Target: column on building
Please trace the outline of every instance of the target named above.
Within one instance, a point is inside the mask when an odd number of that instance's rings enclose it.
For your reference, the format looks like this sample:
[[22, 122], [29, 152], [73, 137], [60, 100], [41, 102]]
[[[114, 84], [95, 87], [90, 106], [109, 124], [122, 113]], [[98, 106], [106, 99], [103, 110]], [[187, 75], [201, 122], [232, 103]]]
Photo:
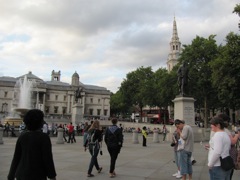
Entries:
[[67, 103], [67, 113], [70, 113], [70, 98], [71, 98], [70, 94], [68, 94]]
[[74, 95], [71, 95], [71, 107], [73, 107], [75, 99], [73, 98], [75, 98]]
[[82, 114], [84, 117], [85, 105], [85, 92], [82, 96], [82, 106], [83, 106], [82, 110]]
[[105, 102], [105, 98], [103, 96], [102, 101], [102, 103], [101, 116], [104, 116], [104, 108]]
[[43, 111], [45, 114], [45, 103], [46, 97], [46, 93], [44, 91], [43, 96]]
[[37, 91], [37, 95], [36, 106], [37, 110], [39, 107], [39, 91]]

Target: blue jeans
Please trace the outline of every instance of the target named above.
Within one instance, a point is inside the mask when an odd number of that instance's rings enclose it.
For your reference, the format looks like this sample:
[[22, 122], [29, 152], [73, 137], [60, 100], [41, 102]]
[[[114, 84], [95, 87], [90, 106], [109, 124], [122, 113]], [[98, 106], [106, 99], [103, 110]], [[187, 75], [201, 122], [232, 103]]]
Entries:
[[88, 170], [88, 174], [91, 174], [93, 167], [95, 166], [97, 170], [99, 170], [99, 166], [97, 157], [99, 152], [99, 145], [97, 144], [94, 146], [89, 145], [89, 151], [91, 155], [91, 159]]
[[180, 152], [180, 169], [181, 175], [182, 175], [192, 174], [193, 170], [192, 172], [192, 164], [191, 160], [192, 152], [190, 152], [183, 150], [178, 151]]
[[178, 169], [180, 169], [180, 151], [174, 151], [175, 158], [175, 162]]
[[213, 167], [209, 170], [210, 180], [230, 180], [230, 176], [231, 170], [227, 171], [224, 171], [220, 166], [217, 166]]

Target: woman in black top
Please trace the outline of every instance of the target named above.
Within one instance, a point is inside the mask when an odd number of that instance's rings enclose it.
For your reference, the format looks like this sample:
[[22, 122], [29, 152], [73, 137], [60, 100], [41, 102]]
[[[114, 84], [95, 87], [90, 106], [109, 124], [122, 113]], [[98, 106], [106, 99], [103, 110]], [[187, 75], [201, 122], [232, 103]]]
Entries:
[[52, 180], [56, 180], [56, 175], [55, 168], [53, 160], [52, 151], [52, 147], [51, 142], [49, 136], [45, 133], [41, 133], [41, 128], [43, 124], [43, 119], [44, 115], [42, 111], [37, 109], [33, 109], [28, 111], [23, 120], [27, 128], [27, 131], [23, 132], [19, 137], [17, 141], [13, 158], [8, 176], [8, 180], [15, 180], [15, 176], [17, 180], [47, 180], [47, 177]]
[[103, 167], [99, 167], [98, 161], [97, 157], [99, 153], [100, 147], [102, 140], [102, 131], [100, 129], [100, 125], [99, 121], [95, 120], [92, 124], [88, 131], [88, 137], [84, 145], [86, 152], [87, 146], [88, 146], [90, 154], [91, 154], [91, 160], [89, 165], [88, 172], [87, 176], [89, 177], [93, 177], [94, 175], [92, 173], [93, 166], [95, 166], [99, 174], [101, 172], [102, 168]]
[[116, 176], [115, 170], [115, 166], [118, 155], [120, 152], [123, 142], [123, 138], [122, 129], [117, 126], [117, 119], [113, 118], [115, 119], [112, 119], [112, 123], [113, 125], [108, 127], [106, 130], [105, 135], [105, 139], [104, 139], [107, 146], [107, 148], [111, 158], [110, 163], [110, 171], [109, 169], [110, 176], [111, 178]]

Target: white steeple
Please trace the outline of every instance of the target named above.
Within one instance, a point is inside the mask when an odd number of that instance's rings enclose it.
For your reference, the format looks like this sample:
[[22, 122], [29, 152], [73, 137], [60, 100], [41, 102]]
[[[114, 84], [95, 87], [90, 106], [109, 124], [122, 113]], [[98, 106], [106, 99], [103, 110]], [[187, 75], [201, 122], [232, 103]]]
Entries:
[[172, 70], [172, 69], [178, 62], [179, 55], [181, 51], [181, 41], [180, 43], [177, 30], [176, 19], [175, 21], [175, 17], [174, 15], [173, 27], [173, 31], [172, 38], [170, 44], [170, 52], [168, 56], [167, 62], [167, 66], [168, 72]]

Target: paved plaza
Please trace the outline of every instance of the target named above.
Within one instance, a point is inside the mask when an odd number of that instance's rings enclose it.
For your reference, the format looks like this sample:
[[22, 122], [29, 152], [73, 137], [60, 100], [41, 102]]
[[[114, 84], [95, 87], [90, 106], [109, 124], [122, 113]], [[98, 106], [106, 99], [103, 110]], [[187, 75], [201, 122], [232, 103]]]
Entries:
[[[116, 170], [117, 176], [113, 179], [120, 180], [172, 180], [177, 178], [171, 176], [176, 172], [176, 166], [173, 162], [173, 149], [170, 145], [170, 142], [153, 143], [153, 139], [152, 135], [149, 135], [147, 141], [147, 147], [141, 147], [142, 138], [140, 133], [138, 137], [140, 144], [132, 144], [132, 133], [124, 133], [124, 144], [116, 164]], [[57, 176], [57, 180], [84, 180], [86, 179], [103, 180], [109, 179], [109, 163], [110, 159], [105, 144], [103, 144], [103, 155], [98, 158], [100, 166], [103, 167], [102, 173], [98, 174], [95, 168], [93, 171], [94, 177], [86, 177], [88, 167], [90, 159], [90, 155], [89, 152], [84, 152], [84, 149], [82, 145], [82, 136], [76, 136], [77, 143], [70, 144], [66, 143], [62, 144], [56, 144], [57, 137], [51, 137], [53, 148], [53, 153]], [[17, 138], [7, 137], [3, 137], [4, 144], [0, 144], [0, 180], [6, 180], [13, 154], [15, 145]], [[193, 180], [209, 180], [207, 162], [207, 152], [200, 143], [194, 143], [194, 156], [197, 162], [193, 167]], [[240, 171], [235, 171], [234, 174], [233, 180], [240, 180]]]

